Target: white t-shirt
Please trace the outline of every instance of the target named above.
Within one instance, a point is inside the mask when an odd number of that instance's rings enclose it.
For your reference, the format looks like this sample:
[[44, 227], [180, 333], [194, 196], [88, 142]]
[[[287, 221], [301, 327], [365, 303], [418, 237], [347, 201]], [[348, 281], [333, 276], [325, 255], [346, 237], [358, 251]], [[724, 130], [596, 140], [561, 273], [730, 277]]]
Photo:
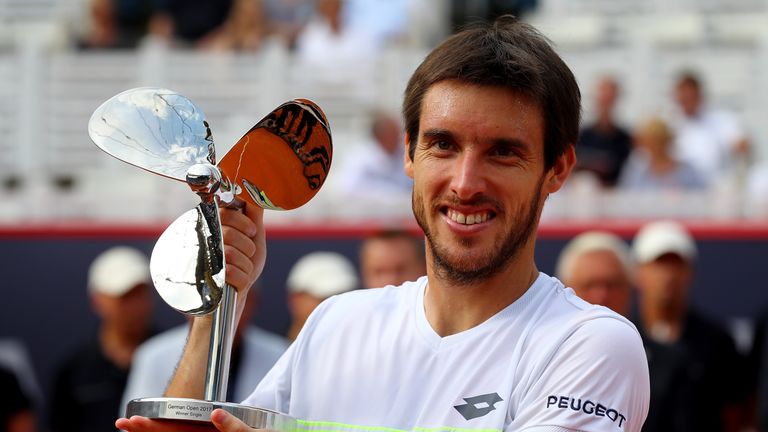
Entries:
[[296, 341], [244, 403], [248, 405], [280, 411], [298, 418], [301, 429], [436, 432], [449, 430], [474, 431], [639, 431], [648, 412], [649, 386], [647, 362], [639, 334], [630, 322], [608, 309], [586, 303], [553, 278], [542, 273], [522, 297], [480, 325], [444, 338], [435, 333], [426, 319], [423, 306], [426, 277], [397, 287], [349, 292], [327, 300], [312, 315]]

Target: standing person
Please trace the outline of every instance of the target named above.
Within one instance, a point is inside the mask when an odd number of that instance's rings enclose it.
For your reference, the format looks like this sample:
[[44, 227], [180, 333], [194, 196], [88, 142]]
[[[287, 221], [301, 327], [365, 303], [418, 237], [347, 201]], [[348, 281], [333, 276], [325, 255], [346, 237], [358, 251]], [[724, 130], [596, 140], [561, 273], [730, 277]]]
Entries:
[[624, 316], [629, 316], [631, 304], [631, 289], [630, 280], [632, 272], [632, 259], [628, 245], [620, 238], [610, 233], [595, 231], [590, 231], [576, 236], [564, 247], [559, 256], [556, 268], [557, 277], [567, 286], [573, 288], [577, 295], [583, 299], [593, 304], [605, 306]]
[[[229, 384], [226, 397], [226, 401], [239, 401], [245, 398], [271, 368], [288, 346], [287, 341], [283, 338], [253, 325], [251, 319], [258, 303], [259, 289], [254, 286], [249, 292], [241, 318], [235, 329], [231, 354]], [[189, 324], [183, 324], [152, 337], [141, 345], [136, 351], [119, 412], [124, 413], [129, 401], [137, 398], [161, 396], [172, 376], [178, 359], [183, 351], [189, 328]]]
[[[468, 29], [446, 40], [427, 56], [410, 80], [405, 93], [406, 171], [414, 179], [413, 212], [426, 237], [427, 276], [398, 287], [356, 291], [330, 298], [316, 309], [297, 339], [244, 404], [281, 411], [298, 418], [308, 429], [330, 425], [348, 430], [395, 429], [472, 429], [518, 431], [640, 431], [648, 409], [648, 372], [640, 336], [631, 323], [614, 312], [585, 303], [553, 278], [538, 271], [534, 261], [536, 230], [546, 196], [559, 190], [573, 168], [579, 120], [579, 89], [572, 74], [540, 32], [508, 15], [493, 23]], [[204, 367], [210, 319], [196, 319], [180, 367], [167, 393], [172, 397], [201, 397], [204, 382], [192, 372]], [[132, 432], [167, 429], [167, 423], [135, 417], [117, 420], [116, 426]], [[221, 431], [247, 431], [247, 427], [221, 409], [211, 413], [214, 426]], [[252, 259], [263, 266], [264, 254]]]
[[731, 173], [740, 159], [746, 162], [750, 149], [750, 145], [743, 127], [734, 114], [707, 104], [702, 83], [699, 77], [691, 72], [682, 72], [675, 85], [675, 99], [681, 114], [675, 126], [676, 146], [676, 155], [678, 159], [691, 165], [702, 173], [707, 173], [707, 181], [714, 182]]
[[361, 278], [363, 287], [368, 288], [377, 288], [392, 285], [396, 286], [408, 281], [414, 281], [426, 273], [426, 265], [424, 253], [424, 241], [405, 231], [401, 230], [388, 230], [375, 233], [365, 238], [359, 252]]
[[[590, 231], [578, 235], [565, 246], [558, 259], [557, 268], [557, 276], [567, 286], [572, 288], [578, 296], [591, 303], [608, 307], [624, 316], [630, 317], [631, 309], [633, 262], [630, 249], [626, 242], [614, 234], [597, 231]], [[693, 432], [694, 407], [690, 402], [692, 394], [691, 386], [687, 376], [688, 364], [685, 352], [681, 348], [660, 343], [646, 337], [643, 341], [649, 365], [650, 381], [650, 406], [648, 416], [643, 426], [643, 432]]]
[[342, 254], [326, 251], [316, 251], [303, 256], [294, 264], [289, 272], [286, 283], [288, 308], [291, 316], [291, 323], [286, 336], [290, 342], [295, 340], [311, 314], [323, 301], [332, 296], [359, 288], [360, 282], [352, 262]]
[[92, 307], [100, 320], [98, 333], [95, 337], [72, 354], [60, 367], [56, 375], [50, 407], [52, 429], [57, 432], [102, 432], [112, 427], [114, 414], [118, 411], [134, 353], [140, 344], [151, 335], [152, 296], [151, 291], [152, 284], [149, 269], [149, 262], [145, 254], [133, 248], [118, 246], [101, 253], [91, 264], [88, 274], [88, 292]]
[[632, 148], [632, 140], [628, 131], [615, 120], [615, 107], [620, 94], [619, 84], [613, 77], [605, 76], [598, 81], [595, 92], [596, 118], [593, 123], [582, 129], [577, 147], [577, 160], [576, 171], [583, 170], [594, 173], [605, 187], [615, 186]]
[[[690, 407], [694, 431], [739, 431], [744, 420], [741, 405], [746, 397], [745, 362], [739, 355], [729, 334], [717, 324], [703, 315], [689, 304], [688, 297], [693, 281], [693, 270], [697, 255], [697, 249], [694, 240], [681, 224], [669, 221], [657, 221], [644, 226], [635, 237], [632, 248], [637, 265], [636, 279], [639, 295], [639, 308], [636, 323], [644, 338], [682, 350], [686, 354], [688, 365], [686, 369], [692, 388]], [[669, 366], [658, 362], [651, 362], [650, 367], [662, 369]]]

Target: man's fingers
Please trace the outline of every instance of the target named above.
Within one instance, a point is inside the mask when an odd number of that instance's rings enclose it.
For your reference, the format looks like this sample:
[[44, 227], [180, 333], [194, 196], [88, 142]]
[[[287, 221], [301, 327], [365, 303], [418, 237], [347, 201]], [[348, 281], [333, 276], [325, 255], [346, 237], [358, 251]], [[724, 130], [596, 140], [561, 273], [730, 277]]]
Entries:
[[239, 419], [222, 409], [216, 409], [211, 414], [211, 420], [218, 430], [222, 432], [252, 432], [256, 430], [249, 427]]
[[[209, 424], [197, 424], [188, 422], [176, 421], [162, 421], [154, 420], [139, 416], [133, 416], [130, 418], [120, 418], [115, 422], [115, 426], [119, 429], [129, 432], [195, 432], [216, 431], [217, 429]], [[234, 431], [238, 431], [236, 428]]]

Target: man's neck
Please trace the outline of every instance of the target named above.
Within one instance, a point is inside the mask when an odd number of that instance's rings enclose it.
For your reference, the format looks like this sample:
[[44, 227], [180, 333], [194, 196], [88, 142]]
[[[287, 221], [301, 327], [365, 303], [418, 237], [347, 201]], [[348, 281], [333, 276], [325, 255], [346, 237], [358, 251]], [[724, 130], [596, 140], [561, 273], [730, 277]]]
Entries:
[[641, 305], [640, 311], [645, 334], [658, 342], [667, 343], [674, 343], [679, 339], [682, 333], [685, 311], [679, 308], [672, 307], [666, 308], [661, 308]]
[[466, 284], [456, 283], [440, 277], [434, 270], [433, 265], [428, 266], [428, 283], [424, 297], [424, 307], [427, 320], [438, 335], [444, 337], [470, 329], [482, 323], [520, 298], [538, 277], [538, 272], [532, 258], [524, 260], [517, 260], [504, 270], [489, 278], [475, 283]]

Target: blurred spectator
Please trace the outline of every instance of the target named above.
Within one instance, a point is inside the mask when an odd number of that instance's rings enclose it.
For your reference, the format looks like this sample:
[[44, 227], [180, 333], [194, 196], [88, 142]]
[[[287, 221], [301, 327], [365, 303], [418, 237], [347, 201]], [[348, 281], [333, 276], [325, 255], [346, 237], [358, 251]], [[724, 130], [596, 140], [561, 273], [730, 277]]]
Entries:
[[119, 409], [134, 351], [151, 333], [150, 321], [152, 310], [151, 282], [148, 259], [142, 252], [128, 247], [114, 247], [100, 254], [91, 264], [88, 275], [88, 291], [93, 310], [100, 319], [98, 334], [88, 343], [80, 348], [61, 365], [56, 375], [50, 407], [52, 429], [57, 432], [102, 432], [114, 429], [115, 414]]
[[[579, 297], [593, 304], [605, 306], [625, 316], [629, 316], [631, 308], [631, 287], [632, 261], [630, 249], [622, 239], [610, 233], [592, 231], [581, 234], [570, 241], [561, 252], [557, 265], [557, 275], [565, 285], [572, 288]], [[692, 431], [692, 416], [695, 411], [690, 402], [692, 389], [687, 377], [687, 358], [683, 350], [675, 346], [669, 346], [644, 337], [643, 342], [649, 365], [651, 392], [649, 412], [643, 427], [644, 432], [674, 431], [679, 432]]]
[[270, 31], [268, 19], [266, 15], [262, 0], [234, 0], [231, 10], [226, 20], [221, 27], [199, 41], [199, 48], [221, 51], [257, 51], [263, 44], [269, 35]]
[[318, 0], [316, 4], [316, 13], [299, 34], [296, 43], [296, 58], [303, 77], [325, 84], [343, 86], [347, 89], [355, 87], [359, 81], [371, 77], [373, 60], [378, 53], [379, 47], [370, 33], [364, 29], [351, 27], [344, 22], [343, 16], [345, 3], [341, 0]]
[[224, 23], [232, 8], [233, 0], [157, 0], [157, 6], [149, 24], [149, 31], [152, 37], [163, 40], [172, 45], [177, 45], [185, 47], [195, 47], [202, 41], [211, 36], [213, 31], [217, 29]]
[[403, 160], [405, 147], [402, 126], [396, 117], [384, 111], [378, 111], [374, 113], [370, 131], [372, 137], [360, 145], [346, 157], [338, 175], [338, 183], [343, 194], [374, 202], [386, 201], [392, 196], [399, 197], [410, 194], [412, 186], [412, 180], [404, 173]]
[[0, 368], [0, 431], [7, 432], [35, 432], [37, 429], [37, 425], [32, 402], [30, 398], [23, 391], [15, 374], [1, 365]]
[[[639, 231], [633, 242], [633, 253], [637, 263], [636, 280], [639, 296], [639, 307], [636, 324], [643, 337], [664, 345], [677, 347], [685, 353], [687, 361], [686, 373], [692, 387], [690, 405], [694, 431], [737, 431], [744, 423], [743, 406], [748, 390], [744, 359], [737, 352], [731, 336], [718, 325], [701, 314], [688, 303], [688, 296], [693, 280], [693, 270], [697, 254], [697, 249], [693, 239], [684, 227], [675, 222], [661, 221], [648, 224]], [[664, 369], [669, 365], [656, 361], [650, 367]]]
[[747, 206], [747, 210], [750, 216], [764, 217], [768, 217], [768, 160], [762, 163], [753, 167], [748, 178], [746, 188], [746, 192], [749, 202]]
[[[244, 400], [272, 367], [288, 346], [285, 339], [261, 329], [251, 324], [253, 313], [257, 305], [258, 297], [257, 288], [253, 287], [248, 293], [249, 297], [235, 332], [230, 361], [230, 374], [226, 400], [236, 402]], [[124, 415], [127, 404], [130, 400], [142, 397], [158, 397], [163, 395], [183, 351], [189, 327], [185, 324], [166, 331], [147, 340], [136, 351], [125, 391], [123, 395], [120, 415]]]
[[605, 76], [598, 81], [595, 91], [596, 120], [581, 130], [578, 145], [576, 146], [577, 158], [576, 171], [582, 170], [594, 173], [600, 180], [603, 186], [608, 187], [614, 186], [618, 180], [622, 169], [631, 151], [631, 137], [627, 130], [616, 122], [614, 111], [620, 93], [619, 84], [614, 78]]
[[510, 14], [520, 17], [524, 17], [527, 13], [534, 10], [538, 4], [538, 0], [451, 0], [451, 20], [454, 31], [480, 19], [488, 21], [492, 21], [501, 15]]
[[286, 46], [292, 49], [295, 47], [296, 40], [303, 28], [313, 15], [315, 0], [263, 0], [267, 17], [273, 32], [282, 39], [286, 41]]
[[739, 161], [745, 162], [749, 152], [749, 143], [742, 125], [732, 113], [708, 105], [705, 101], [704, 89], [698, 76], [686, 71], [678, 78], [675, 89], [675, 99], [680, 109], [680, 117], [674, 127], [676, 136], [675, 149], [677, 159], [688, 163], [704, 174], [710, 183], [719, 179], [735, 170]]
[[291, 326], [287, 334], [288, 340], [294, 341], [307, 319], [312, 312], [322, 301], [331, 296], [359, 288], [360, 282], [353, 264], [343, 255], [333, 252], [313, 252], [304, 256], [293, 265], [287, 277], [288, 305], [291, 316]]
[[369, 33], [378, 45], [384, 45], [402, 40], [408, 27], [409, 5], [413, 0], [345, 0], [343, 21], [352, 28], [361, 29]]
[[580, 297], [590, 303], [605, 306], [624, 316], [629, 316], [631, 296], [630, 276], [631, 272], [631, 257], [628, 245], [620, 238], [612, 234], [601, 232], [588, 232], [580, 235], [571, 240], [560, 253], [557, 264], [556, 271], [557, 277], [567, 286], [573, 288]]
[[150, 0], [90, 0], [88, 7], [88, 17], [84, 33], [78, 36], [77, 45], [78, 49], [114, 49], [135, 48], [146, 32], [146, 28], [151, 6], [149, 5]]
[[635, 132], [635, 148], [620, 178], [619, 186], [626, 189], [645, 190], [664, 190], [701, 189], [706, 188], [707, 184], [702, 174], [686, 162], [676, 160], [672, 154], [672, 143], [673, 137], [665, 122], [658, 118], [650, 118], [640, 125]]
[[399, 230], [380, 231], [368, 237], [363, 241], [360, 250], [360, 264], [362, 284], [363, 288], [377, 288], [389, 285], [398, 286], [407, 281], [413, 281], [426, 274], [424, 241], [405, 231]]

